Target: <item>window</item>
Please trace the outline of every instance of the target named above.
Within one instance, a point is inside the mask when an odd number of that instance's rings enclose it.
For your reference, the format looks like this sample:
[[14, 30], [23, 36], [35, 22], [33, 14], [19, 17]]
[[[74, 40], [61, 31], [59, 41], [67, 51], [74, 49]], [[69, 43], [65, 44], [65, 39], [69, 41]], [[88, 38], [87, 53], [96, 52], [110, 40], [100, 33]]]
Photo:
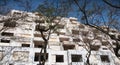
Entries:
[[35, 31], [39, 31], [39, 25], [36, 25], [35, 30]]
[[39, 23], [45, 23], [45, 21], [41, 20], [37, 20], [34, 22]]
[[41, 34], [34, 34], [34, 37], [41, 37]]
[[115, 39], [117, 37], [115, 35], [111, 35], [111, 39]]
[[75, 45], [65, 44], [63, 45], [64, 49], [64, 50], [75, 49]]
[[8, 21], [9, 22], [5, 22], [4, 25], [6, 27], [15, 27], [16, 26], [16, 22], [12, 22]]
[[106, 46], [107, 45], [109, 44], [109, 41], [102, 41], [102, 45]]
[[87, 31], [82, 31], [82, 35], [84, 36], [86, 36], [90, 33]]
[[8, 65], [12, 65], [14, 64], [10, 64]]
[[77, 30], [72, 30], [72, 34], [74, 34], [79, 35], [79, 31]]
[[57, 32], [58, 35], [65, 35], [65, 33], [63, 32]]
[[13, 36], [15, 34], [7, 32], [2, 32], [1, 35], [4, 36]]
[[89, 64], [92, 65], [99, 65], [95, 63], [91, 63], [93, 64]]
[[[39, 56], [40, 54], [39, 53], [35, 53], [34, 61], [39, 61]], [[44, 53], [42, 53], [40, 58], [42, 62], [44, 59]], [[48, 58], [48, 52], [46, 55], [46, 61]]]
[[30, 47], [30, 44], [22, 44], [22, 47]]
[[101, 55], [100, 58], [101, 56], [101, 61], [104, 62], [110, 62], [108, 55]]
[[93, 45], [91, 46], [91, 50], [97, 51], [98, 49], [99, 51], [100, 46], [96, 45], [97, 46]]
[[85, 38], [83, 38], [84, 43], [88, 43], [91, 42], [91, 39]]
[[69, 38], [59, 38], [60, 42], [67, 41], [69, 41]]
[[118, 57], [120, 57], [120, 54], [118, 54]]
[[118, 39], [120, 42], [120, 35], [118, 35]]
[[35, 53], [34, 61], [39, 61], [39, 53]]
[[103, 48], [103, 50], [107, 50], [107, 48]]
[[73, 39], [73, 42], [80, 42], [80, 39], [78, 37], [77, 39]]
[[1, 42], [6, 43], [10, 43], [10, 40], [5, 39], [1, 39]]
[[73, 54], [72, 56], [71, 54], [72, 58], [71, 56], [72, 62], [82, 62], [82, 55]]
[[64, 27], [64, 25], [60, 24], [58, 25], [58, 29], [63, 29]]
[[114, 45], [118, 44], [116, 42], [112, 42], [113, 46]]
[[116, 33], [118, 31], [114, 30], [111, 30], [112, 33]]
[[56, 62], [64, 62], [64, 58], [63, 55], [56, 55]]
[[23, 13], [19, 12], [14, 12], [14, 14], [21, 15]]
[[42, 48], [44, 46], [44, 42], [42, 41], [34, 41], [34, 47], [38, 48]]

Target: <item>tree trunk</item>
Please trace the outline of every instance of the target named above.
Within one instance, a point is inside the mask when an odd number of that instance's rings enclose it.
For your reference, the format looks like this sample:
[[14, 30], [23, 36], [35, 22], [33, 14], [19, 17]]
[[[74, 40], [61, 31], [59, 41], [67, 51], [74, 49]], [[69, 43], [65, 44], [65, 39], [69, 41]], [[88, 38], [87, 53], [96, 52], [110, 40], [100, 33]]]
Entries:
[[[47, 56], [46, 58], [47, 55], [47, 51], [46, 49], [47, 47], [48, 41], [45, 41], [44, 44], [44, 46], [41, 50], [39, 56], [39, 65], [45, 65], [46, 60]], [[43, 60], [42, 62], [41, 57], [42, 55], [41, 56], [42, 53], [43, 50]]]

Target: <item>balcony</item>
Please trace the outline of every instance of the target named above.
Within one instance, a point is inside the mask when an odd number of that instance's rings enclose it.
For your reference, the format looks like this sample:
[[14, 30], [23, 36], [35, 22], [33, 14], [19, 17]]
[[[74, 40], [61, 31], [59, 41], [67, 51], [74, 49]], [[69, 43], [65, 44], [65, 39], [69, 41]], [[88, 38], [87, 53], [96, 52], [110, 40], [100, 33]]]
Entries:
[[8, 21], [4, 23], [4, 27], [16, 27], [17, 22], [16, 24], [16, 22], [12, 22]]
[[14, 36], [14, 33], [6, 32], [2, 32], [1, 35], [4, 36]]

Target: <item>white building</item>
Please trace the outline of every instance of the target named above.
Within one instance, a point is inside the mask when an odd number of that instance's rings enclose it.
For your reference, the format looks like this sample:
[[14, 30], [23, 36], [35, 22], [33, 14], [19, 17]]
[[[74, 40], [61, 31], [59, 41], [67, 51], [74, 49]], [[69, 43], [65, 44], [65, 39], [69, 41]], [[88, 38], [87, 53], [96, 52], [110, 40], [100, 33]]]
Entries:
[[[110, 36], [108, 36], [95, 29], [88, 26], [82, 24], [78, 22], [76, 18], [69, 17], [71, 18], [61, 18], [60, 21], [61, 23], [57, 26], [60, 27], [56, 30], [59, 32], [52, 33], [50, 37], [48, 46], [47, 47], [47, 58], [46, 65], [85, 65], [87, 58], [86, 60], [86, 56], [87, 54], [89, 49], [87, 45], [89, 43], [92, 45], [91, 50], [92, 50], [91, 53], [89, 60], [91, 65], [120, 65], [120, 60], [115, 56], [114, 52], [112, 47], [115, 47], [114, 43], [116, 42], [108, 37]], [[7, 23], [0, 23], [0, 29], [4, 28], [5, 29], [0, 32], [1, 33], [0, 38], [0, 65], [36, 65], [39, 63], [38, 60], [40, 50], [44, 43], [42, 42], [44, 42], [39, 31], [38, 32], [36, 28], [37, 24], [35, 23], [35, 19], [39, 18], [37, 17], [39, 16], [35, 13], [25, 12], [14, 10], [7, 15], [9, 16], [0, 16], [0, 21], [1, 21], [10, 17], [11, 16], [16, 16], [27, 15], [24, 20], [22, 19], [18, 19], [16, 22], [20, 24], [15, 24], [14, 20], [12, 24], [9, 24], [9, 20]], [[115, 37], [120, 37], [120, 35], [118, 32], [111, 30], [111, 34], [115, 34], [117, 36]], [[44, 22], [41, 22], [41, 24], [44, 24]], [[56, 19], [55, 21], [57, 22], [58, 20]], [[111, 44], [112, 46], [111, 48]]]

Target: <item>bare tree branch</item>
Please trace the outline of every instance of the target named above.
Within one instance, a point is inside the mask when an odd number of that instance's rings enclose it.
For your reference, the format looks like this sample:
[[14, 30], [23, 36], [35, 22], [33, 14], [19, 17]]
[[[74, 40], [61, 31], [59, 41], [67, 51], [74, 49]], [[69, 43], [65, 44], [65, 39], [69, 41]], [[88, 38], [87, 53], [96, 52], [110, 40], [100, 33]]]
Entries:
[[103, 2], [104, 2], [110, 6], [115, 8], [120, 9], [120, 6], [114, 5], [111, 3], [107, 1], [109, 0], [103, 0]]

